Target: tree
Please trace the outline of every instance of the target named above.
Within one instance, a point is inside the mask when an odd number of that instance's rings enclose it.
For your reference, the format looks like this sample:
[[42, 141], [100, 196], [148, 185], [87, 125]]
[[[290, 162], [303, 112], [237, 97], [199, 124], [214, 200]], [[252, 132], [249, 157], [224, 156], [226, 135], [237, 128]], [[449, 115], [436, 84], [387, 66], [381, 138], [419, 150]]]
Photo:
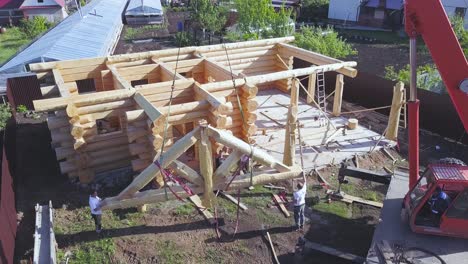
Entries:
[[329, 4], [330, 0], [304, 0], [302, 6], [301, 11], [301, 15], [300, 20], [305, 21], [317, 21], [328, 18], [328, 12]]
[[[440, 75], [436, 67], [432, 64], [428, 64], [417, 67], [417, 86], [418, 88], [435, 92], [443, 92], [444, 88]], [[393, 66], [389, 66], [385, 67], [385, 78], [394, 81], [401, 81], [405, 83], [405, 85], [409, 85], [410, 81], [410, 67], [411, 66], [407, 65], [402, 69], [397, 72]]]
[[253, 1], [249, 0], [235, 0], [236, 8], [238, 12], [238, 26], [245, 38], [259, 39], [265, 37], [280, 37], [288, 35], [291, 33], [291, 11], [282, 7], [279, 12], [276, 12], [271, 3], [271, 0], [257, 0]]
[[195, 1], [191, 1], [191, 6], [193, 10], [191, 17], [193, 21], [197, 22], [204, 31], [207, 30], [210, 32], [215, 33], [221, 31], [226, 23], [227, 19], [227, 10], [217, 5], [213, 4], [211, 0], [197, 0]]
[[6, 126], [8, 121], [12, 115], [11, 112], [10, 105], [8, 104], [0, 104], [0, 131], [4, 129], [5, 129]]
[[48, 22], [46, 18], [41, 16], [36, 16], [32, 19], [22, 19], [20, 25], [21, 31], [26, 34], [26, 36], [30, 38], [34, 38], [50, 28], [53, 25], [49, 22]]
[[301, 32], [295, 34], [295, 40], [294, 44], [299, 47], [305, 49], [326, 55], [331, 57], [338, 58], [344, 58], [348, 56], [357, 54], [357, 51], [352, 48], [352, 46], [340, 37], [339, 37], [337, 32], [330, 27], [323, 29], [319, 27], [302, 27]]
[[468, 33], [465, 29], [464, 24], [464, 19], [460, 16], [454, 16], [450, 18], [454, 31], [458, 38], [458, 39], [466, 57], [466, 54], [468, 54]]

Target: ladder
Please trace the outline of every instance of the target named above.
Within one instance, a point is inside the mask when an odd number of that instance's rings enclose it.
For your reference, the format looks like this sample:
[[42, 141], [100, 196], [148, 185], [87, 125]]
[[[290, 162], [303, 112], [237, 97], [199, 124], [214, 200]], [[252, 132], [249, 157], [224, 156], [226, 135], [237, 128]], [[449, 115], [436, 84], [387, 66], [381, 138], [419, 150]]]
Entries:
[[318, 105], [323, 112], [326, 112], [326, 101], [325, 82], [325, 77], [323, 69], [322, 71], [317, 72], [317, 94], [316, 92], [317, 101], [316, 101]]
[[407, 110], [406, 99], [407, 101], [406, 94], [406, 90], [403, 94], [403, 104], [401, 113], [400, 118], [400, 127], [406, 129], [407, 127]]

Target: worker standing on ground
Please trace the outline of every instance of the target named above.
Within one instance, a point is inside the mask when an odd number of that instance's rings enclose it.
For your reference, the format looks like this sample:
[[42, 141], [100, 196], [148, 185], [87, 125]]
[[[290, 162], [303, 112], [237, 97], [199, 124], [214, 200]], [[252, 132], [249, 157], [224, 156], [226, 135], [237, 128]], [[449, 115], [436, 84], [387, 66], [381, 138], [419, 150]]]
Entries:
[[296, 185], [297, 189], [293, 194], [294, 204], [294, 216], [296, 228], [296, 232], [303, 229], [304, 222], [304, 218], [305, 200], [307, 187], [306, 186], [306, 179], [304, 174], [303, 176], [303, 182], [298, 182], [297, 187]]
[[99, 206], [99, 204], [101, 200], [98, 196], [97, 190], [95, 188], [91, 193], [89, 199], [89, 204], [91, 211], [92, 218], [94, 219], [95, 224], [96, 228], [96, 232], [99, 234], [102, 230], [101, 222], [101, 218], [102, 212]]

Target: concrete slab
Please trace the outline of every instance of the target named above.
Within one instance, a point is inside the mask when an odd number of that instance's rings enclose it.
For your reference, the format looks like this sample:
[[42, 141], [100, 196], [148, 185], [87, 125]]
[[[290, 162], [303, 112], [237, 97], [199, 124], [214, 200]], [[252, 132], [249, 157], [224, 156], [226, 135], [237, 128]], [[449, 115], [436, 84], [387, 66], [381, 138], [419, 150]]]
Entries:
[[[332, 163], [337, 164], [347, 159], [352, 158], [355, 154], [359, 155], [363, 155], [367, 153], [375, 146], [381, 135], [366, 128], [361, 126], [354, 130], [347, 130], [345, 136], [340, 130], [333, 138], [332, 142], [327, 147], [324, 143], [337, 131], [332, 127], [320, 127], [320, 121], [315, 119], [322, 116], [319, 110], [315, 107], [308, 105], [305, 100], [300, 99], [298, 107], [298, 120], [304, 126], [301, 131], [303, 146], [304, 169], [320, 168]], [[290, 95], [276, 89], [260, 90], [256, 98], [259, 105], [257, 112], [257, 121], [258, 131], [253, 138], [257, 146], [265, 150], [270, 154], [279, 160], [283, 159], [285, 136], [285, 129], [277, 123], [286, 124], [288, 111], [287, 107], [290, 103]], [[347, 124], [347, 119], [343, 117], [334, 117], [329, 114], [327, 116], [335, 127], [342, 127]], [[395, 142], [383, 139], [379, 144], [375, 150], [378, 150], [384, 146], [394, 146]], [[296, 163], [300, 165], [300, 153], [299, 146], [297, 143], [296, 154]], [[277, 122], [272, 121], [268, 117], [275, 119]], [[266, 113], [267, 117], [260, 113]], [[262, 134], [265, 129], [265, 135]]]
[[[404, 196], [408, 191], [408, 174], [397, 170], [391, 181], [383, 207], [381, 211], [380, 221], [375, 230], [372, 243], [368, 254], [366, 263], [370, 264], [379, 263], [385, 263], [376, 246], [380, 241], [386, 240], [393, 244], [398, 244], [407, 247], [416, 247], [425, 249], [435, 253], [447, 263], [468, 264], [468, 240], [455, 238], [444, 237], [416, 234], [411, 231], [409, 225], [401, 220], [400, 214], [402, 201]], [[442, 263], [438, 260], [425, 254], [418, 259], [424, 262], [413, 262], [415, 263]]]

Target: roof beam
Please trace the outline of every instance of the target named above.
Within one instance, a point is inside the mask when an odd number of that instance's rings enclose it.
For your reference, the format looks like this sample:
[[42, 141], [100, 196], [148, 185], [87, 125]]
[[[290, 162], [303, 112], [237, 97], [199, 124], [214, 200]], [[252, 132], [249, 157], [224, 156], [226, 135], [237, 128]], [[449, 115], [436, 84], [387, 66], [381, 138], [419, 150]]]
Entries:
[[[321, 71], [325, 72], [332, 71], [336, 71], [345, 67], [352, 67], [358, 64], [355, 62], [343, 62], [339, 63], [331, 64], [319, 66], [312, 66], [307, 68], [303, 68], [297, 69], [278, 72], [269, 73], [261, 75], [254, 76], [250, 76], [240, 79], [240, 78], [235, 80], [236, 87], [239, 87], [247, 83], [247, 84], [255, 86], [256, 85], [285, 79], [308, 75]], [[233, 83], [231, 79], [226, 81], [204, 84], [200, 86], [209, 92], [217, 91], [221, 91], [227, 89], [232, 89]]]
[[66, 86], [65, 87], [65, 83], [59, 70], [57, 69], [53, 69], [52, 71], [54, 78], [55, 82], [61, 97], [68, 97], [70, 96], [70, 92]]
[[[322, 65], [331, 64], [342, 63], [343, 61], [330, 57], [314, 52], [293, 46], [289, 44], [283, 43], [278, 43], [278, 49], [279, 53], [284, 56], [292, 56], [316, 65]], [[353, 78], [357, 76], [357, 70], [353, 68], [347, 66], [337, 70], [336, 71], [345, 75]]]

